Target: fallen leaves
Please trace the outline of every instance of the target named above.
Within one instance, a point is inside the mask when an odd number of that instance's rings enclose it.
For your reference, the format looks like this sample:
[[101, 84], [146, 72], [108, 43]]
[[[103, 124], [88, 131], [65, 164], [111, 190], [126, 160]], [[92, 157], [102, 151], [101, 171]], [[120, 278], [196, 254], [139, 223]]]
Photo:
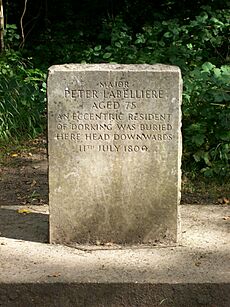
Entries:
[[17, 152], [13, 152], [9, 154], [8, 155], [13, 158], [20, 157], [31, 157], [34, 155], [30, 152], [23, 151], [21, 150], [20, 152], [20, 150]]
[[99, 246], [113, 247], [115, 244], [112, 242], [101, 242], [100, 240], [96, 240], [96, 245]]
[[199, 267], [201, 264], [200, 260], [199, 262], [198, 260], [196, 263], [195, 261], [195, 265]]
[[218, 198], [218, 203], [221, 204], [229, 204], [230, 203], [230, 199], [226, 197], [222, 197]]
[[18, 153], [13, 153], [9, 156], [14, 157], [18, 157]]
[[37, 182], [35, 182], [37, 181], [33, 179], [33, 180], [30, 186], [33, 187], [35, 186]]
[[39, 169], [41, 167], [39, 165], [35, 165], [31, 167], [34, 169]]
[[22, 209], [18, 209], [17, 212], [20, 214], [30, 214], [31, 212], [32, 211], [26, 208], [20, 208]]
[[55, 273], [47, 275], [47, 277], [58, 277], [62, 275], [59, 273]]

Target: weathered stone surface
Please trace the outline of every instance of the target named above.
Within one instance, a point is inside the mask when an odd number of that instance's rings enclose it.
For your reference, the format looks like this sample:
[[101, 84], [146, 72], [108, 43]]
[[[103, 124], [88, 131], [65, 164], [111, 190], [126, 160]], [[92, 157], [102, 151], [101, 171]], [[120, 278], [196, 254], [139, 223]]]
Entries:
[[49, 182], [50, 225], [50, 242], [55, 243], [71, 244], [78, 243], [103, 244], [108, 242], [134, 244], [143, 243], [151, 244], [176, 242], [178, 231], [178, 205], [180, 194], [181, 133], [180, 135], [181, 117], [180, 107], [181, 101], [181, 77], [179, 68], [165, 65], [85, 65], [71, 65], [52, 66], [49, 71], [48, 84]]

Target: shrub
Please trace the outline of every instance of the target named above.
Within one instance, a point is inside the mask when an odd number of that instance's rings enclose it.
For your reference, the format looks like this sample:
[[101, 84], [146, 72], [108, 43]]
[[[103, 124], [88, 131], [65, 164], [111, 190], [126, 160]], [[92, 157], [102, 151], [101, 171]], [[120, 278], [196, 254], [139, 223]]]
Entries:
[[31, 64], [27, 59], [24, 59], [20, 51], [16, 51], [11, 48], [10, 41], [11, 43], [10, 37], [13, 36], [12, 41], [14, 45], [17, 39], [17, 34], [15, 33], [16, 27], [12, 26], [8, 26], [7, 30], [10, 30], [6, 37], [7, 47], [5, 51], [1, 56], [0, 61], [0, 131], [0, 141], [2, 142], [15, 140], [23, 138], [34, 137], [43, 131], [44, 127], [45, 95], [45, 79], [46, 77], [44, 73], [38, 69], [34, 69]]
[[[54, 63], [73, 62], [99, 63], [103, 62], [118, 63], [146, 63], [150, 64], [159, 63], [177, 65], [181, 68], [184, 82], [183, 101], [183, 137], [184, 141], [183, 158], [183, 169], [191, 174], [196, 175], [201, 172], [205, 176], [224, 178], [230, 177], [229, 161], [230, 157], [230, 91], [229, 86], [230, 82], [229, 53], [229, 29], [230, 11], [226, 9], [214, 9], [208, 6], [203, 6], [197, 16], [190, 18], [191, 14], [180, 13], [178, 18], [167, 19], [170, 13], [155, 14], [154, 20], [148, 19], [148, 23], [135, 27], [131, 21], [128, 26], [121, 15], [103, 20], [101, 30], [96, 38], [96, 29], [86, 29], [81, 31], [79, 27], [73, 27], [74, 21], [59, 22], [42, 34], [43, 43], [32, 48], [32, 52], [37, 52], [36, 58], [37, 62], [46, 67]], [[1, 119], [0, 126], [0, 138], [5, 140], [13, 137], [28, 136], [32, 137], [41, 132], [44, 126], [45, 94], [45, 75], [41, 70], [33, 68], [17, 49], [17, 42], [18, 38], [15, 26], [8, 27], [7, 49], [0, 61], [0, 93], [1, 97], [0, 108]], [[165, 6], [170, 8], [170, 2]], [[94, 35], [89, 35], [90, 30]]]
[[202, 172], [206, 177], [219, 176], [225, 178], [230, 176], [230, 90], [229, 86], [230, 82], [230, 66], [225, 65], [218, 68], [209, 62], [205, 62], [201, 68], [196, 68], [187, 75], [184, 79], [184, 93], [183, 120], [184, 142], [184, 160], [185, 168], [189, 169], [188, 166], [191, 165]]

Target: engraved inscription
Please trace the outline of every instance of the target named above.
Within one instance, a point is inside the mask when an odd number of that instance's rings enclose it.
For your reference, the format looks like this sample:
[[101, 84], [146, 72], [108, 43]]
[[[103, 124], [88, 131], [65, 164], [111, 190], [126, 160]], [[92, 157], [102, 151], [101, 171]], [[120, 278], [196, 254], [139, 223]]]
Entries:
[[161, 113], [157, 112], [157, 107], [155, 108], [156, 112], [146, 113], [140, 111], [149, 107], [149, 103], [153, 103], [166, 98], [166, 91], [161, 89], [137, 89], [133, 88], [128, 80], [119, 80], [117, 81], [101, 81], [95, 84], [95, 89], [75, 88], [71, 88], [67, 86], [64, 90], [64, 96], [67, 102], [69, 98], [78, 101], [82, 100], [82, 105], [84, 106], [84, 101], [90, 101], [90, 107], [86, 113], [83, 108], [81, 112], [76, 105], [76, 109], [69, 110], [66, 114], [59, 112], [56, 117], [57, 122], [55, 139], [60, 142], [66, 141], [75, 142], [79, 152], [95, 151], [102, 152], [120, 152], [135, 153], [139, 152], [144, 153], [150, 151], [151, 144], [169, 142], [173, 140], [174, 134], [171, 113]]

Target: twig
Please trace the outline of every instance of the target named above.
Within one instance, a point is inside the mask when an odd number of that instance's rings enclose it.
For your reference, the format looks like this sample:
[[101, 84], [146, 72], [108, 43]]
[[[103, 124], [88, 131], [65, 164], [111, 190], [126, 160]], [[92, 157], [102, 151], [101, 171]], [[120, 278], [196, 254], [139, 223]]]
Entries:
[[27, 6], [27, 0], [25, 0], [23, 13], [22, 14], [20, 21], [21, 31], [22, 39], [22, 43], [20, 45], [21, 49], [22, 48], [24, 47], [25, 39], [24, 31], [23, 26], [23, 19], [26, 12]]
[[3, 5], [2, 0], [0, 0], [0, 52], [4, 50], [4, 18]]

